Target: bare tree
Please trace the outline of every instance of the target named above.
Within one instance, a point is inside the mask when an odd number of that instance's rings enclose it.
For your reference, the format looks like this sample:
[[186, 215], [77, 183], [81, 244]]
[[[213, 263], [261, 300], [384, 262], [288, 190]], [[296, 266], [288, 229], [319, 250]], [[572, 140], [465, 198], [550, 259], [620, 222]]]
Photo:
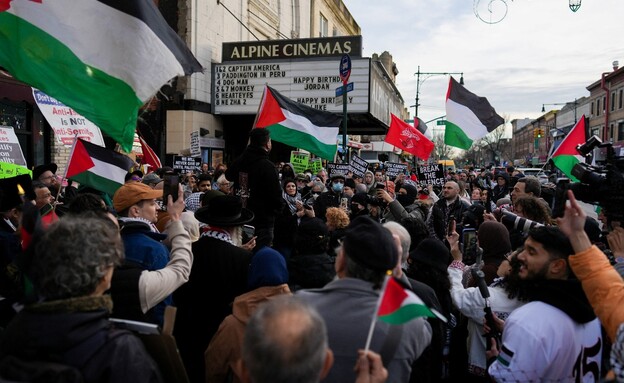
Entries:
[[473, 143], [473, 147], [478, 145], [481, 149], [483, 151], [487, 152], [487, 155], [484, 155], [484, 159], [487, 158], [488, 160], [497, 164], [506, 158], [511, 158], [512, 147], [511, 142], [511, 138], [507, 133], [506, 129], [509, 121], [509, 116], [505, 116], [505, 123], [501, 125], [481, 139], [477, 142]]
[[445, 144], [444, 139], [444, 134], [435, 134], [432, 141], [434, 142], [434, 149], [433, 156], [436, 160], [443, 159], [449, 159], [453, 152], [453, 147]]

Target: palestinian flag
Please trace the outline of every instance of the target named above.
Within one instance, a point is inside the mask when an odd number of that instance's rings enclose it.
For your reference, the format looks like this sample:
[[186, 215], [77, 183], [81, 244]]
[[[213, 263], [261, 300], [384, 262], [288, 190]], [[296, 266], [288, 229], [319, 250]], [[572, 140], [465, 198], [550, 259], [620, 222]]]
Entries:
[[485, 97], [480, 97], [472, 93], [451, 77], [449, 81], [449, 85], [446, 98], [446, 117], [445, 144], [467, 150], [471, 147], [473, 141], [483, 137], [504, 123], [504, 119], [498, 115]]
[[318, 110], [300, 103], [291, 100], [266, 85], [254, 127], [259, 128], [266, 128], [270, 130], [271, 139], [295, 147], [304, 149], [324, 159], [333, 160], [337, 150], [337, 137], [342, 119], [333, 113]]
[[388, 278], [381, 296], [381, 301], [378, 311], [378, 319], [387, 323], [396, 325], [405, 323], [418, 317], [437, 317], [446, 322], [444, 316], [433, 309], [428, 308], [420, 298], [411, 291], [402, 286], [394, 277]]
[[66, 174], [66, 178], [74, 180], [82, 184], [107, 193], [112, 196], [118, 188], [124, 184], [126, 174], [134, 164], [130, 158], [124, 155], [85, 141], [81, 139], [77, 139], [69, 160]]
[[417, 117], [415, 117], [414, 120], [414, 128], [415, 128], [426, 137], [430, 140], [434, 139], [433, 138], [432, 131], [428, 129], [427, 125], [424, 121]]
[[585, 161], [583, 157], [576, 149], [577, 145], [582, 144], [586, 142], [586, 135], [585, 116], [583, 115], [577, 123], [556, 148], [552, 155], [552, 160], [556, 167], [562, 171], [572, 182], [578, 182], [579, 180], [572, 175], [572, 169], [577, 163]]
[[81, 114], [118, 142], [126, 152], [131, 151], [139, 107], [152, 97], [164, 84], [176, 76], [201, 71], [202, 67], [176, 33], [169, 27], [152, 0], [42, 0], [22, 1], [0, 0], [0, 66], [6, 68], [15, 78], [43, 91]]

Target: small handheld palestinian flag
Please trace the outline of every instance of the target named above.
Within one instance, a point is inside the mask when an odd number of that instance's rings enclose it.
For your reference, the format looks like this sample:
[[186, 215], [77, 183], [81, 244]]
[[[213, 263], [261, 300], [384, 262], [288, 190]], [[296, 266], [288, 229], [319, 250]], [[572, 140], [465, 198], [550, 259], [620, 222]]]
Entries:
[[428, 308], [420, 298], [413, 292], [405, 288], [394, 278], [389, 278], [387, 282], [384, 290], [381, 296], [381, 301], [377, 313], [379, 320], [383, 321], [390, 324], [402, 324], [418, 317], [438, 317], [446, 322], [446, 319], [439, 313], [434, 313], [435, 310]]
[[398, 325], [406, 323], [419, 317], [426, 317], [437, 318], [446, 323], [447, 319], [435, 309], [427, 307], [425, 303], [413, 292], [404, 286], [397, 280], [393, 277], [387, 276], [382, 289], [377, 306], [377, 309], [373, 318], [366, 343], [365, 350], [369, 349], [374, 327], [377, 319], [384, 322], [394, 325]]

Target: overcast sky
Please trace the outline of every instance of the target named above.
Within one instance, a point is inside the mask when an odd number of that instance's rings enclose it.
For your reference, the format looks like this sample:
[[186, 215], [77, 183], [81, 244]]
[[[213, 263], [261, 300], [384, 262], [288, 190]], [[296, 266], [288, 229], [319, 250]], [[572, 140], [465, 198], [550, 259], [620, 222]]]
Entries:
[[[501, 116], [513, 118], [534, 118], [541, 116], [542, 103], [563, 103], [589, 94], [585, 87], [600, 79], [602, 72], [612, 71], [613, 60], [619, 60], [620, 66], [624, 65], [624, 0], [583, 0], [581, 7], [575, 14], [568, 8], [568, 0], [507, 0], [507, 16], [497, 24], [486, 24], [475, 16], [472, 0], [343, 0], [362, 30], [364, 57], [387, 51], [392, 55], [399, 71], [396, 82], [407, 106], [415, 105], [416, 87], [416, 72], [419, 64], [421, 72], [463, 72], [466, 88], [480, 96], [485, 96]], [[426, 121], [445, 115], [444, 101], [448, 84], [448, 76], [432, 76], [424, 81], [421, 75], [419, 118]], [[493, 0], [492, 5], [492, 20], [500, 19], [506, 8], [503, 0]], [[487, 0], [482, 0], [480, 16], [488, 20]], [[414, 108], [410, 108], [410, 116], [414, 115]]]

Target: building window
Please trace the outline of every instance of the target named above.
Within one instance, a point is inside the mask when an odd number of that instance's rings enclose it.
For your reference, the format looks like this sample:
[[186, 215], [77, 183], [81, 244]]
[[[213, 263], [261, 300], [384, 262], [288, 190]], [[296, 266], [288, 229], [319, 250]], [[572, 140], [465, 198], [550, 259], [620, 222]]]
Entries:
[[621, 89], [619, 92], [618, 104], [618, 108], [621, 109], [622, 109], [623, 105], [623, 101], [624, 91]]
[[596, 101], [596, 115], [599, 116], [600, 114], [600, 101], [599, 97]]
[[329, 29], [328, 20], [321, 14], [320, 16], [320, 20], [319, 37], [328, 37], [328, 33]]
[[601, 137], [600, 130], [601, 132], [601, 127], [594, 127], [596, 128], [592, 128], [591, 133], [592, 136], [595, 135], [599, 137]]
[[608, 106], [606, 102], [606, 96], [603, 96], [602, 103], [603, 108], [602, 111], [605, 112], [607, 111]]
[[339, 36], [338, 33], [338, 29], [335, 27], [333, 27], [332, 36], [335, 37]]
[[624, 121], [620, 121], [619, 123], [618, 121], [618, 129], [617, 133], [618, 133], [617, 137], [617, 141], [621, 141], [624, 140]]
[[612, 92], [611, 97], [611, 101], [610, 110], [613, 111], [615, 110], [615, 101], [616, 93], [614, 92]]
[[590, 115], [593, 116], [594, 114], [594, 102], [592, 101], [590, 105]]

